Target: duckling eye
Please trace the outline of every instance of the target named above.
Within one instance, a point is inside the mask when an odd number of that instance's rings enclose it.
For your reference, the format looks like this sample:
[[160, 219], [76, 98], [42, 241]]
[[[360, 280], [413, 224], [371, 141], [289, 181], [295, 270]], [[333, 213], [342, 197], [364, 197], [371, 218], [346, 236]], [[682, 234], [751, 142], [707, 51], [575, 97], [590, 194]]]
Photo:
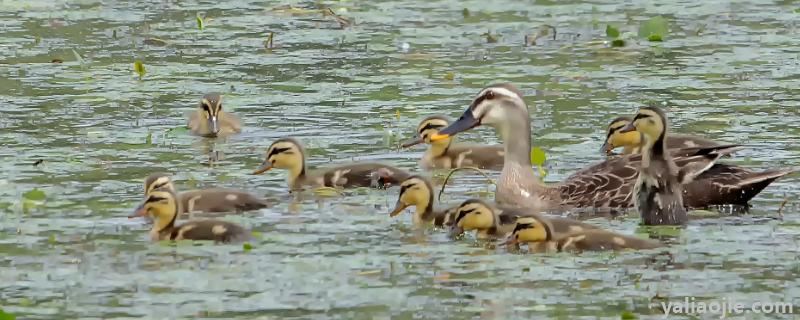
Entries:
[[490, 100], [495, 98], [495, 95], [493, 91], [488, 91], [485, 95], [485, 99]]
[[210, 106], [209, 108], [208, 104], [203, 103], [202, 106], [203, 110], [207, 112], [210, 112]]

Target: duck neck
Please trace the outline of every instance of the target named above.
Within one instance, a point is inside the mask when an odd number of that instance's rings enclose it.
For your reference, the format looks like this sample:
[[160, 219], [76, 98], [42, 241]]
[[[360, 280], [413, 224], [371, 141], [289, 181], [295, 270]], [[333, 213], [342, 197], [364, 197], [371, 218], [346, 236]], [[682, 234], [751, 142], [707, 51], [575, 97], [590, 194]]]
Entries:
[[451, 145], [453, 141], [453, 138], [449, 138], [444, 141], [440, 141], [432, 142], [428, 150], [428, 154], [434, 157], [440, 157], [446, 154]]
[[293, 164], [288, 170], [288, 178], [287, 176], [288, 183], [291, 188], [299, 188], [299, 184], [300, 184], [304, 181], [306, 176], [307, 170], [305, 162], [305, 158], [302, 158], [301, 160]]
[[529, 120], [529, 116], [527, 114], [524, 116], [510, 118], [507, 124], [496, 127], [504, 143], [505, 161], [507, 163], [511, 162], [530, 167], [531, 139], [531, 124]]
[[429, 190], [427, 201], [420, 202], [416, 205], [415, 220], [424, 221], [429, 221], [434, 219], [433, 211], [433, 191]]

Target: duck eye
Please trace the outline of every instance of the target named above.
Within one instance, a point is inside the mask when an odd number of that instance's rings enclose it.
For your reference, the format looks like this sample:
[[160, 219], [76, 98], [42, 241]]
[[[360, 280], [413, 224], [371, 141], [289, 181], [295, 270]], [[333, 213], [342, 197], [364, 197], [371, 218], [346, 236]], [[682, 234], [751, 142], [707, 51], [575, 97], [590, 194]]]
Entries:
[[485, 95], [485, 99], [489, 99], [490, 100], [495, 98], [495, 95], [493, 91], [488, 91]]
[[210, 112], [210, 109], [208, 105], [204, 103], [202, 105], [203, 110], [207, 112]]

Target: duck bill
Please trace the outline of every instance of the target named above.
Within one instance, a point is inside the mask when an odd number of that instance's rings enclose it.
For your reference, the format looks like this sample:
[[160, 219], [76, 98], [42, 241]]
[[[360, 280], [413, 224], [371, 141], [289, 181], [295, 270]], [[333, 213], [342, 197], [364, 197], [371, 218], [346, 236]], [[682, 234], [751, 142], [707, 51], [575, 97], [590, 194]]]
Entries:
[[504, 243], [504, 245], [509, 246], [514, 246], [518, 244], [519, 243], [516, 238], [512, 235], [508, 237]]
[[408, 206], [407, 204], [403, 203], [400, 201], [398, 201], [395, 206], [395, 207], [389, 214], [390, 217], [394, 217], [398, 215], [404, 211]]
[[430, 138], [431, 141], [437, 141], [446, 139], [454, 135], [471, 129], [479, 125], [480, 125], [480, 120], [476, 119], [470, 109], [466, 110], [459, 119], [445, 128], [441, 130], [437, 133], [432, 135]]
[[464, 228], [457, 225], [453, 225], [450, 229], [448, 234], [449, 234], [450, 237], [453, 238], [457, 237], [464, 233]]
[[271, 164], [272, 163], [266, 162], [264, 163], [251, 174], [256, 175], [258, 175], [268, 171], [272, 169], [273, 168]]
[[143, 217], [147, 216], [147, 211], [145, 208], [145, 202], [143, 202], [135, 208], [127, 218], [131, 219], [139, 217]]
[[613, 145], [612, 145], [607, 141], [601, 146], [600, 151], [600, 153], [603, 154], [607, 155], [611, 154], [614, 148]]
[[624, 133], [631, 132], [636, 130], [636, 128], [633, 123], [633, 122], [629, 123], [624, 127], [622, 128], [617, 132], [621, 133]]
[[208, 126], [213, 133], [216, 134], [219, 132], [219, 122], [217, 116], [213, 116], [208, 119]]
[[406, 141], [400, 146], [403, 148], [407, 148], [420, 144], [424, 143], [424, 141], [423, 139], [418, 137], [418, 138]]

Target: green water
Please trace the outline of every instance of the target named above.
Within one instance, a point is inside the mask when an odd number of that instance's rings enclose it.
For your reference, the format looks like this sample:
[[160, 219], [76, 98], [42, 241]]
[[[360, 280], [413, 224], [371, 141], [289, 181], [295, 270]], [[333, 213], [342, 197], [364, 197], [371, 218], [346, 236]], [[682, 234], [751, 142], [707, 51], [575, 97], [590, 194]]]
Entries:
[[[664, 317], [651, 304], [692, 296], [700, 299], [800, 303], [800, 221], [796, 175], [775, 182], [754, 200], [751, 214], [692, 222], [670, 249], [672, 260], [649, 253], [530, 256], [477, 244], [470, 238], [454, 241], [440, 231], [415, 231], [408, 214], [392, 220], [386, 216], [399, 190], [359, 190], [340, 198], [313, 199], [289, 206], [283, 172], [251, 176], [271, 141], [286, 134], [300, 138], [310, 151], [312, 165], [354, 159], [379, 159], [416, 172], [421, 149], [397, 150], [398, 141], [410, 136], [420, 119], [435, 112], [457, 117], [482, 86], [507, 80], [520, 86], [531, 108], [535, 144], [547, 151], [548, 181], [555, 182], [601, 157], [598, 152], [608, 120], [649, 102], [666, 106], [676, 131], [749, 145], [730, 162], [756, 168], [796, 166], [800, 157], [800, 95], [799, 4], [786, 1], [703, 2], [607, 1], [330, 1], [291, 3], [301, 8], [330, 7], [356, 23], [345, 29], [320, 13], [272, 11], [287, 2], [243, 1], [11, 1], [0, 1], [0, 176], [0, 307], [22, 319], [233, 319], [418, 319], [422, 318], [539, 319], [618, 319], [626, 310], [644, 319]], [[179, 188], [218, 186], [236, 187], [283, 200], [282, 205], [241, 216], [225, 217], [263, 234], [250, 252], [239, 246], [162, 245], [148, 242], [146, 223], [125, 218], [141, 197], [143, 177], [152, 171], [175, 172]], [[243, 134], [213, 142], [186, 134], [184, 117], [207, 91], [225, 92], [225, 107], [244, 118]], [[605, 32], [607, 22], [634, 36], [641, 21], [662, 14], [672, 25], [664, 43], [654, 44], [631, 38], [624, 48], [609, 48]], [[480, 176], [460, 175], [446, 197], [455, 202], [471, 192], [488, 189]], [[637, 232], [637, 219], [609, 220], [589, 221], [626, 234]], [[556, 27], [556, 39], [545, 37], [524, 48], [523, 39], [546, 24]], [[481, 127], [458, 138], [497, 144], [493, 130]], [[43, 203], [24, 201], [23, 194], [37, 188], [46, 194]], [[134, 59], [144, 61], [146, 73], [141, 81], [133, 70]], [[275, 32], [273, 50], [263, 48], [268, 32]], [[196, 15], [209, 16], [202, 31], [197, 28]], [[166, 46], [145, 44], [147, 38], [165, 39]], [[747, 319], [795, 317], [748, 314]], [[487, 43], [485, 32], [500, 36], [495, 43]], [[787, 196], [782, 221], [776, 211]]]

